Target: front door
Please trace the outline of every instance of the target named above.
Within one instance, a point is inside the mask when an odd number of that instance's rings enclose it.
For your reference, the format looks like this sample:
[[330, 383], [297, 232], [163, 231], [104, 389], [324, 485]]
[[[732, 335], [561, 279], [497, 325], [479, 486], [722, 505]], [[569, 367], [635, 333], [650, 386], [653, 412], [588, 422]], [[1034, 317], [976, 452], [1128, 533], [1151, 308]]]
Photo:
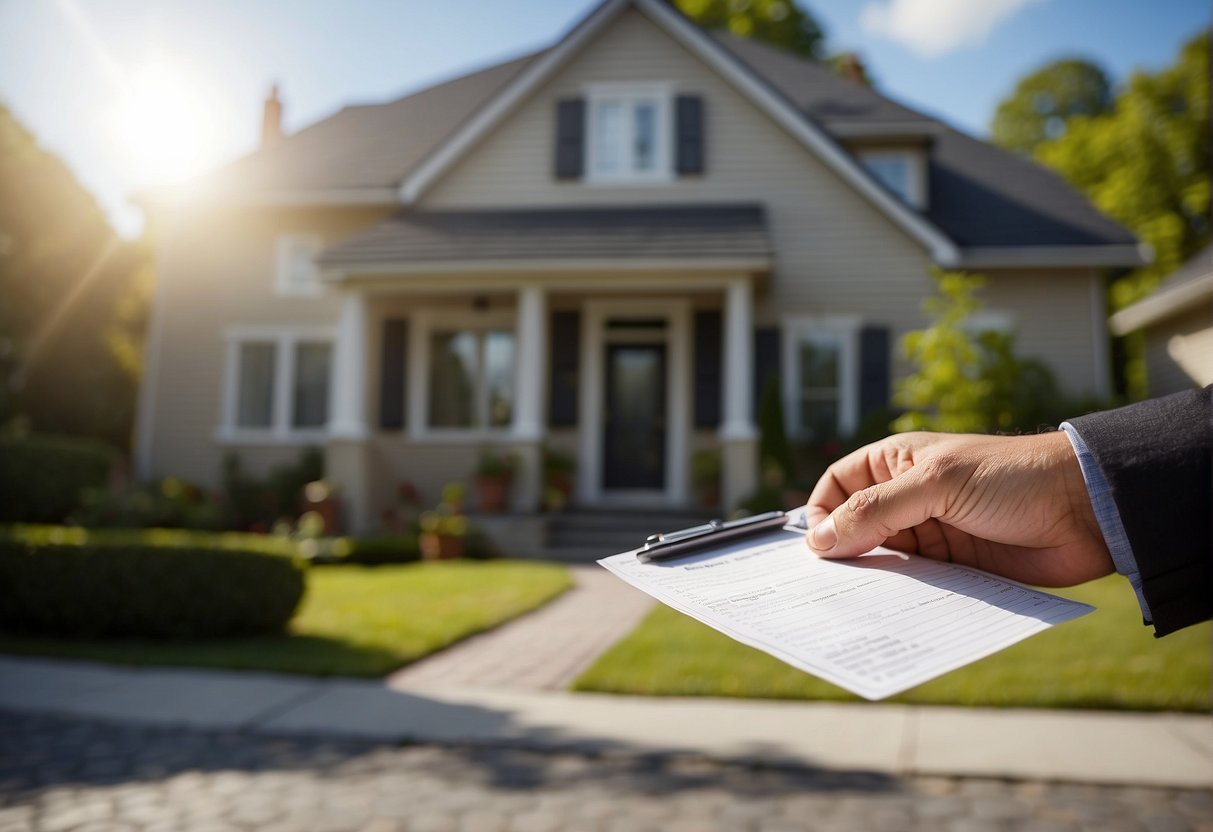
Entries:
[[606, 348], [606, 399], [603, 456], [603, 487], [607, 489], [663, 489], [665, 485], [666, 421], [666, 348], [664, 344], [608, 344]]

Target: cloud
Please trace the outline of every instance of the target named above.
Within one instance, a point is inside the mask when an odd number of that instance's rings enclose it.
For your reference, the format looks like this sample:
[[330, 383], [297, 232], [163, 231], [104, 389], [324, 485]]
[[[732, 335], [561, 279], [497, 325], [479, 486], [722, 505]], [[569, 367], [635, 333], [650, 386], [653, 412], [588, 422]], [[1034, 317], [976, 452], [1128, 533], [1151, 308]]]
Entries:
[[923, 58], [935, 58], [960, 48], [980, 45], [994, 27], [1029, 6], [1045, 0], [878, 0], [863, 7], [860, 16], [861, 27], [868, 33], [900, 43]]

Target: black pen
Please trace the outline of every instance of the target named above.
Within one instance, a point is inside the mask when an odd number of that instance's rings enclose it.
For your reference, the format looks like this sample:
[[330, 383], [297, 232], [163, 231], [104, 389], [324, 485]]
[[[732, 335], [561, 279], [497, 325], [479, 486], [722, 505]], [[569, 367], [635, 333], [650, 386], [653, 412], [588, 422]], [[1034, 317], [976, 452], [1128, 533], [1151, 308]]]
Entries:
[[638, 560], [647, 563], [678, 558], [744, 538], [781, 528], [788, 523], [788, 518], [784, 511], [774, 511], [731, 521], [712, 520], [705, 524], [673, 532], [650, 535], [645, 544], [637, 553]]

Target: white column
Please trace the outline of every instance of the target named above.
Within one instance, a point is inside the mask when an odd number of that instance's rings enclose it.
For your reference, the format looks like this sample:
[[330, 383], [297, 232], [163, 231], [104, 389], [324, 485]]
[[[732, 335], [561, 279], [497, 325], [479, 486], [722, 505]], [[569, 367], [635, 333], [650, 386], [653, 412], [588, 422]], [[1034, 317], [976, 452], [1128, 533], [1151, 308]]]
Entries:
[[353, 290], [346, 290], [343, 295], [333, 365], [333, 378], [329, 430], [333, 437], [344, 439], [363, 439], [369, 436], [366, 413], [367, 370], [366, 361], [367, 327], [367, 300], [363, 293]]
[[516, 337], [517, 349], [517, 374], [512, 433], [517, 439], [540, 440], [544, 435], [543, 403], [544, 397], [544, 380], [547, 370], [547, 325], [546, 300], [543, 288], [529, 284], [520, 290], [518, 300]]
[[724, 319], [724, 418], [720, 431], [721, 440], [752, 440], [757, 436], [752, 414], [753, 362], [753, 305], [750, 284], [744, 278], [731, 281], [727, 289]]

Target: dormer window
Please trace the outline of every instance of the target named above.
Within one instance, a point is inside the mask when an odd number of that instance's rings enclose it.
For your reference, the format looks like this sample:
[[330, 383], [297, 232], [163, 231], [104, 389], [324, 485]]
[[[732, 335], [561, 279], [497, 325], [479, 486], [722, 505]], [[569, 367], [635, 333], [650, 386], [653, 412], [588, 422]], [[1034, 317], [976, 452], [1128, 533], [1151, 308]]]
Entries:
[[926, 208], [926, 159], [921, 151], [910, 149], [881, 149], [879, 150], [860, 150], [857, 155], [861, 164], [881, 184], [911, 206], [921, 209]]
[[671, 150], [671, 97], [669, 87], [660, 84], [630, 85], [601, 84], [588, 86], [587, 91], [588, 146], [587, 151], [587, 180], [594, 182], [664, 181], [672, 178]]

